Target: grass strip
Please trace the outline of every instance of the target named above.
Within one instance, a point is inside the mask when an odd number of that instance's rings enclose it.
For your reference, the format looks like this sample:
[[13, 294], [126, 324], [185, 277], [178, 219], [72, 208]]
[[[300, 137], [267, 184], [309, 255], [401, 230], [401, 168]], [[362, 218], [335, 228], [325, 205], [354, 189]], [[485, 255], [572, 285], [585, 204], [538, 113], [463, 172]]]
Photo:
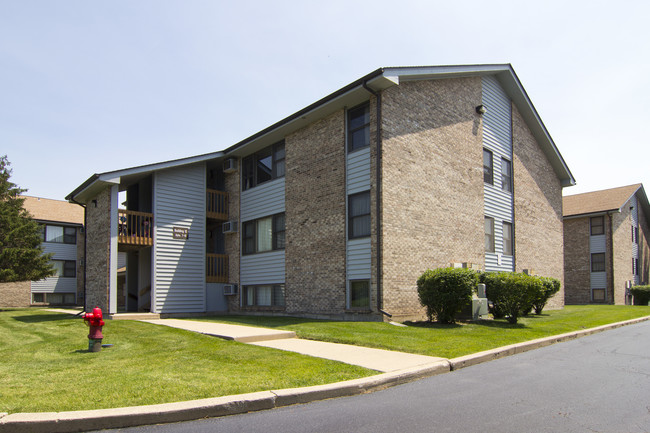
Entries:
[[308, 386], [342, 381], [377, 374], [371, 370], [327, 360], [224, 340], [191, 332], [134, 321], [106, 321], [103, 344], [114, 344], [98, 353], [88, 353], [87, 328], [81, 319], [70, 315], [30, 309], [0, 311], [0, 412], [37, 412], [83, 410], [153, 404], [223, 396], [266, 390]]
[[540, 315], [531, 315], [520, 318], [519, 323], [513, 325], [504, 320], [488, 320], [447, 325], [441, 325], [427, 322], [409, 323], [407, 327], [399, 327], [388, 323], [376, 322], [343, 322], [285, 317], [241, 316], [228, 316], [208, 317], [192, 319], [282, 329], [295, 331], [300, 338], [349, 344], [447, 358], [449, 359], [499, 347], [539, 338], [546, 337], [650, 315], [650, 307], [638, 306], [588, 305], [590, 306], [567, 306], [561, 310], [549, 310]]

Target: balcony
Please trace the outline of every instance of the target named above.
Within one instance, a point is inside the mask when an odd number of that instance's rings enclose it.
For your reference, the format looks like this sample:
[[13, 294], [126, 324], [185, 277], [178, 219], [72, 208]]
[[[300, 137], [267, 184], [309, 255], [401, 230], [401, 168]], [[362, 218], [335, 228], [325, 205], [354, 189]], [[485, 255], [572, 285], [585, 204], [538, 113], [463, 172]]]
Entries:
[[228, 193], [222, 191], [207, 189], [206, 192], [206, 217], [210, 219], [221, 221], [228, 221]]
[[229, 264], [227, 255], [219, 254], [206, 254], [206, 282], [211, 283], [228, 283], [228, 270]]
[[153, 245], [153, 214], [149, 213], [128, 210], [122, 209], [118, 209], [118, 243], [120, 246], [133, 247], [145, 247]]

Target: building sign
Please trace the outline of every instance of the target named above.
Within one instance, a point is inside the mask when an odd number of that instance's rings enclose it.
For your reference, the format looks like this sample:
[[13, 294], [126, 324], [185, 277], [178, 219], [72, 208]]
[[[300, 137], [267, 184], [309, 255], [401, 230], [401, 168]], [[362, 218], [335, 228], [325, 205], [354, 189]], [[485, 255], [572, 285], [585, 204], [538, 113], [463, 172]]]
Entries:
[[188, 228], [178, 227], [173, 227], [173, 239], [188, 239], [189, 230]]

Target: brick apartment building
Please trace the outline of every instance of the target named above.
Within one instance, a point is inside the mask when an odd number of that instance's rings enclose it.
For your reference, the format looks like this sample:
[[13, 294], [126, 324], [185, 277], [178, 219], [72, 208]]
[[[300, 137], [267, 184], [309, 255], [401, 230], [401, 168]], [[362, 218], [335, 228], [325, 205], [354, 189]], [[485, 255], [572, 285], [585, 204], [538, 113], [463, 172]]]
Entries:
[[[127, 311], [145, 310], [163, 314], [218, 311], [284, 314], [380, 321], [384, 313], [400, 318], [421, 315], [415, 282], [425, 269], [454, 265], [489, 270], [520, 271], [532, 268], [536, 274], [563, 279], [562, 187], [573, 185], [575, 180], [510, 65], [494, 65], [381, 68], [223, 151], [93, 175], [66, 198], [85, 205], [87, 217], [87, 306], [98, 305], [115, 314], [121, 297]], [[117, 251], [127, 252], [126, 283], [122, 291], [117, 286]], [[551, 301], [550, 307], [562, 307], [565, 293], [561, 292]]]
[[650, 206], [642, 184], [626, 186], [564, 197], [564, 246], [565, 268], [565, 300], [567, 304], [608, 303], [607, 304], [631, 304], [628, 288], [633, 285], [647, 285], [650, 280], [650, 252], [648, 242], [650, 238]]
[[84, 254], [83, 217], [83, 209], [79, 206], [65, 201], [26, 196], [22, 196], [25, 200], [23, 206], [35, 220], [41, 225], [43, 238], [42, 247], [44, 253], [52, 253], [52, 264], [57, 272], [54, 276], [38, 281], [30, 281], [0, 284], [0, 307], [26, 307], [32, 305], [74, 305], [83, 303], [83, 260]]

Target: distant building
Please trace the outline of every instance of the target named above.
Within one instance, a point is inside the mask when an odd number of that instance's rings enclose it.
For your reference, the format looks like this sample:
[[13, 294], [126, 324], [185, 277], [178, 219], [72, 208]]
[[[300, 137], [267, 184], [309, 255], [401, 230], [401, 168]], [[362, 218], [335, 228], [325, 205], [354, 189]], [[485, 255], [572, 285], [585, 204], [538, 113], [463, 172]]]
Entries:
[[24, 207], [30, 214], [42, 227], [42, 246], [44, 253], [53, 253], [52, 263], [56, 271], [55, 275], [39, 281], [31, 281], [30, 286], [30, 304], [35, 305], [68, 305], [83, 304], [83, 277], [84, 237], [83, 232], [84, 210], [81, 206], [63, 201], [28, 196], [24, 196], [25, 200]]
[[[281, 314], [379, 321], [387, 314], [400, 319], [424, 314], [417, 297], [416, 280], [428, 268], [463, 266], [492, 271], [534, 270], [536, 274], [563, 279], [562, 189], [576, 182], [510, 65], [477, 65], [380, 68], [247, 139], [217, 152], [93, 175], [66, 198], [86, 205], [88, 250], [86, 280], [87, 306], [98, 305], [111, 314], [121, 311], [149, 311], [166, 315], [218, 311], [258, 314]], [[127, 253], [124, 289], [119, 289], [119, 252]], [[557, 293], [548, 306], [561, 309], [565, 294]], [[120, 193], [126, 193], [125, 209], [119, 209]]]
[[564, 232], [565, 302], [571, 304], [605, 303], [610, 304], [631, 304], [628, 288], [633, 285], [646, 285], [650, 280], [650, 252], [648, 242], [650, 238], [650, 206], [642, 184], [636, 184], [627, 186], [568, 196], [563, 198]]

